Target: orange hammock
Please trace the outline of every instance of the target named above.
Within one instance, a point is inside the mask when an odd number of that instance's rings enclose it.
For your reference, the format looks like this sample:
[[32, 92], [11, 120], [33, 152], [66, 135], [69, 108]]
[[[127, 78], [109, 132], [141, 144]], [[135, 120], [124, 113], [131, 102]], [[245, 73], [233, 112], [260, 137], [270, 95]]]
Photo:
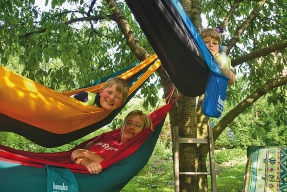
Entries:
[[[64, 134], [78, 130], [102, 120], [109, 115], [113, 111], [107, 111], [95, 106], [90, 106], [70, 97], [70, 95], [83, 91], [87, 91], [97, 93], [103, 85], [103, 83], [95, 86], [80, 89], [63, 93], [58, 92], [35, 82], [22, 76], [16, 74], [0, 66], [0, 112], [5, 115], [25, 123], [47, 131], [53, 133], [60, 134]], [[131, 94], [142, 85], [145, 80], [160, 66], [160, 62], [154, 54], [135, 67], [118, 76], [128, 80], [134, 75], [147, 67], [149, 67], [147, 71], [130, 87], [130, 94]]]

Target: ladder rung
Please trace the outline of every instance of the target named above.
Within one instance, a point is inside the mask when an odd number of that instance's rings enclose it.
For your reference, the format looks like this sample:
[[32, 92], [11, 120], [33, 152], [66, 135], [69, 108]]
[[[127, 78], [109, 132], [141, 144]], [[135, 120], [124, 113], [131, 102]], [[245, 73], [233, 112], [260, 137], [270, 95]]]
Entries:
[[179, 172], [180, 175], [210, 175], [210, 172]]
[[[206, 175], [211, 177], [211, 186], [212, 192], [217, 192], [216, 185], [216, 174], [215, 170], [214, 151], [214, 143], [212, 131], [212, 127], [208, 125], [208, 137], [206, 138], [179, 138], [178, 131], [178, 127], [174, 127], [172, 136], [173, 136], [174, 159], [174, 170], [175, 176], [174, 174], [175, 180], [174, 184], [175, 188], [175, 192], [179, 192], [180, 190], [180, 186], [179, 188], [180, 183], [179, 179], [180, 175], [195, 175], [193, 176], [202, 175]], [[191, 143], [197, 144], [199, 143], [204, 144], [208, 144], [209, 148], [209, 152], [210, 170], [209, 172], [180, 172], [179, 169], [179, 149], [180, 143], [186, 143], [193, 144]]]
[[208, 140], [207, 139], [193, 138], [178, 138], [178, 142], [181, 143], [208, 143]]

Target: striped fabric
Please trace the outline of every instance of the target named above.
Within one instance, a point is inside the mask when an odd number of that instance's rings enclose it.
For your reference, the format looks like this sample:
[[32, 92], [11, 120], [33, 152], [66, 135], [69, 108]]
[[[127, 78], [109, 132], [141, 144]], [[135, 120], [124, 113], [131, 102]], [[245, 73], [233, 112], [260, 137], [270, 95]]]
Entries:
[[243, 192], [282, 192], [287, 191], [287, 148], [281, 147], [268, 147], [257, 150], [249, 156], [248, 161], [246, 166], [245, 177], [244, 183]]

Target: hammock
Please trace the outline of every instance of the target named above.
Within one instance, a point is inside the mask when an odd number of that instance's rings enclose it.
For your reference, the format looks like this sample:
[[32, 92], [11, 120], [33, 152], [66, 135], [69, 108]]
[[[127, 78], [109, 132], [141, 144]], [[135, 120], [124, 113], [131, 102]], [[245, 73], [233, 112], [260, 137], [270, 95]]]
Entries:
[[[145, 129], [133, 139], [126, 144], [114, 158], [106, 159], [101, 163], [104, 170], [98, 175], [82, 174], [87, 173], [86, 169], [81, 166], [73, 164], [69, 164], [69, 160], [71, 152], [89, 142], [89, 140], [70, 150], [65, 152], [53, 153], [34, 153], [17, 150], [3, 146], [0, 146], [0, 172], [1, 178], [0, 182], [1, 190], [12, 192], [21, 191], [45, 191], [47, 184], [46, 182], [47, 178], [45, 167], [46, 164], [59, 167], [68, 167], [73, 173], [79, 186], [79, 190], [87, 192], [92, 191], [120, 191], [144, 166], [148, 162], [160, 133], [166, 116], [171, 107], [171, 103], [156, 110], [149, 115], [154, 125], [154, 130], [147, 128]], [[120, 134], [120, 129], [112, 131]], [[15, 184], [14, 180], [17, 180], [17, 184]]]
[[246, 164], [246, 167], [245, 171], [243, 188], [242, 192], [272, 192], [287, 191], [287, 147], [272, 146], [264, 147], [261, 146], [256, 150], [248, 156], [248, 160]]
[[126, 2], [133, 13], [140, 26], [157, 55], [166, 71], [177, 88], [182, 94], [192, 97], [198, 96], [204, 93], [210, 71], [220, 73], [219, 69], [211, 53], [210, 53], [196, 29], [193, 25], [188, 16], [180, 4], [178, 0], [126, 0]]
[[[113, 111], [106, 111], [101, 108], [87, 105], [69, 96], [82, 91], [87, 91], [95, 93], [99, 92], [100, 88], [102, 87], [103, 83], [63, 93], [60, 93], [46, 87], [12, 72], [0, 67], [0, 131], [8, 131], [16, 133], [36, 143], [45, 147], [56, 147], [70, 142], [80, 138], [110, 123], [115, 116], [120, 112], [124, 105]], [[136, 66], [118, 76], [130, 81], [131, 86], [129, 96], [125, 104], [128, 102], [148, 77], [161, 65], [155, 54]]]

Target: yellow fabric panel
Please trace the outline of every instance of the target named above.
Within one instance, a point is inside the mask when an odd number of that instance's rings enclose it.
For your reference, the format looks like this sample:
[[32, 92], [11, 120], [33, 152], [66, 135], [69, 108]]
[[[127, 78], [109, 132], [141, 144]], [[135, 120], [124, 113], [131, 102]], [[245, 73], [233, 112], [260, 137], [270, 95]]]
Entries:
[[[91, 87], [64, 93], [60, 93], [24, 77], [14, 73], [0, 66], [0, 112], [13, 118], [53, 133], [60, 134], [65, 134], [82, 128], [95, 123], [107, 117], [112, 111], [108, 111], [94, 106], [90, 106], [70, 97], [73, 94], [82, 91], [98, 92], [103, 84], [101, 84]], [[160, 62], [157, 61], [148, 69], [130, 89], [130, 94], [138, 87], [160, 66]], [[121, 77], [128, 79], [132, 73], [138, 72], [143, 65], [149, 65], [157, 59], [157, 55], [153, 55], [128, 72], [121, 75]]]
[[[158, 58], [156, 54], [154, 54], [143, 61], [138, 65], [118, 76], [124, 79], [128, 79], [132, 76], [140, 71], [144, 68], [150, 65]], [[95, 86], [79, 89], [70, 91], [63, 93], [63, 94], [71, 96], [72, 95], [78, 92], [85, 91], [89, 92], [98, 93], [99, 92], [101, 87], [102, 87], [104, 83], [102, 83]], [[149, 74], [148, 77], [152, 74], [151, 73], [147, 73], [145, 74]], [[146, 76], [145, 80], [147, 78]], [[134, 91], [129, 91], [132, 92]]]

